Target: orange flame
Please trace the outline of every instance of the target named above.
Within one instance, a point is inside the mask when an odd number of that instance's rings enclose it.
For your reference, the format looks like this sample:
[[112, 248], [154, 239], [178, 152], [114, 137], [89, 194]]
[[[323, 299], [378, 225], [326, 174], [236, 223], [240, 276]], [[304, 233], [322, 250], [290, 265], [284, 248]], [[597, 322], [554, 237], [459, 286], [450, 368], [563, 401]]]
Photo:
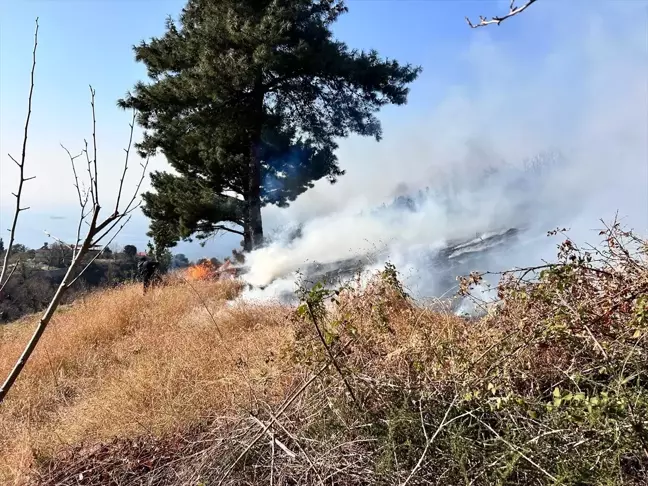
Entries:
[[216, 270], [213, 265], [209, 262], [205, 262], [203, 263], [191, 266], [186, 270], [186, 277], [191, 280], [209, 280], [215, 278], [215, 274]]

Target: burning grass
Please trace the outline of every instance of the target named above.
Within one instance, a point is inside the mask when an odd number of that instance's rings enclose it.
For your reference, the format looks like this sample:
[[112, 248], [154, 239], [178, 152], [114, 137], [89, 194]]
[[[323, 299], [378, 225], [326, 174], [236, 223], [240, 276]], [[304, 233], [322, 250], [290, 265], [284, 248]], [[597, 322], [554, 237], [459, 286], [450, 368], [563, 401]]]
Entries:
[[236, 277], [236, 268], [232, 266], [231, 262], [227, 261], [219, 266], [214, 265], [211, 261], [205, 261], [188, 267], [184, 272], [184, 277], [189, 280], [194, 281], [217, 280], [232, 278]]
[[[165, 485], [228, 484], [435, 484], [514, 485], [561, 484], [639, 485], [648, 483], [648, 343], [648, 268], [646, 243], [615, 226], [605, 231], [603, 249], [584, 251], [568, 239], [561, 247], [558, 262], [528, 281], [523, 272], [505, 276], [499, 289], [503, 302], [496, 313], [474, 321], [419, 306], [408, 298], [391, 266], [362, 288], [351, 285], [333, 292], [320, 287], [303, 291], [299, 308], [227, 302], [241, 289], [237, 281], [175, 283], [142, 296], [133, 286], [100, 293], [58, 315], [0, 414], [1, 466], [6, 482], [30, 477], [33, 484], [142, 484]], [[27, 323], [2, 330], [0, 371], [6, 372], [29, 334]], [[474, 274], [464, 287], [480, 280]]]

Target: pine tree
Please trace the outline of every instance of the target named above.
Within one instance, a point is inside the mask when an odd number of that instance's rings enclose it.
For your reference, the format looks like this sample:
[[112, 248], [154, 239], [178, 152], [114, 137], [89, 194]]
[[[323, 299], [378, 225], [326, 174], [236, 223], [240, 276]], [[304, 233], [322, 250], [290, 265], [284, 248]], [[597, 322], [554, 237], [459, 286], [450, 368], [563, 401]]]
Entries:
[[151, 220], [150, 234], [160, 244], [172, 246], [180, 239], [206, 238], [221, 230], [243, 235], [245, 251], [263, 244], [261, 208], [269, 203], [284, 207], [324, 177], [333, 183], [344, 173], [335, 157], [336, 139], [355, 133], [381, 139], [381, 127], [375, 113], [386, 104], [406, 104], [409, 83], [417, 78], [421, 68], [380, 59], [377, 52], [353, 50], [332, 37], [331, 26], [347, 9], [342, 0], [189, 0], [177, 23], [168, 18], [164, 35], [134, 47], [136, 60], [146, 65], [150, 81], [138, 83], [118, 105], [138, 110], [138, 122], [147, 133], [138, 147], [143, 156], [161, 150], [176, 173], [155, 172], [151, 176], [153, 191], [145, 194], [143, 211]]

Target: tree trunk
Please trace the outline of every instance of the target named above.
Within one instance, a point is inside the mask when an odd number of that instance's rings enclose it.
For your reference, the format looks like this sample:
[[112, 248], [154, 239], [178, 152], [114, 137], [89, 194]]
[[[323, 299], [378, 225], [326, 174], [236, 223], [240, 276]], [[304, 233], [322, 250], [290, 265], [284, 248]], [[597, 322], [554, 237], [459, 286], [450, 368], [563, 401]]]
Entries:
[[253, 109], [258, 110], [253, 121], [253, 128], [250, 141], [249, 172], [248, 203], [248, 218], [247, 225], [251, 240], [251, 246], [252, 250], [260, 248], [263, 244], [263, 229], [261, 211], [261, 164], [259, 150], [261, 140], [263, 125], [263, 110], [264, 94], [261, 87], [261, 80], [259, 79], [256, 84], [253, 97]]
[[250, 244], [253, 251], [263, 246], [263, 222], [261, 218], [261, 162], [260, 153], [261, 139], [265, 114], [265, 110], [264, 103], [265, 93], [263, 85], [263, 74], [260, 70], [257, 75], [252, 93], [250, 112], [252, 115], [250, 129], [250, 157], [248, 163], [248, 170], [249, 182], [247, 198], [248, 219], [246, 222], [246, 228], [249, 233]]
[[250, 237], [249, 235], [252, 250], [262, 247], [264, 238], [261, 211], [261, 204], [260, 195], [252, 196], [250, 203], [250, 216], [249, 229]]
[[246, 222], [244, 225], [244, 232], [243, 249], [246, 253], [252, 251], [252, 238], [249, 224]]

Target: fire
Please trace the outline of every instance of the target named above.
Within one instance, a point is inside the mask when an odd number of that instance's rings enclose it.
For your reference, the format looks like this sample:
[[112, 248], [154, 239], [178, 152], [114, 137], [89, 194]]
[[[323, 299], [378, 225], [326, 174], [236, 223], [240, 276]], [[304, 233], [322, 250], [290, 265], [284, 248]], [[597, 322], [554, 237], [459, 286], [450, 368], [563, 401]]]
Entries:
[[186, 277], [191, 280], [210, 280], [216, 278], [216, 270], [213, 265], [209, 262], [204, 262], [199, 264], [191, 266], [186, 270]]
[[210, 261], [206, 261], [199, 264], [193, 265], [185, 270], [185, 277], [190, 280], [215, 280], [231, 278], [236, 278], [236, 269], [232, 266], [231, 262], [227, 261], [218, 267], [214, 266]]

